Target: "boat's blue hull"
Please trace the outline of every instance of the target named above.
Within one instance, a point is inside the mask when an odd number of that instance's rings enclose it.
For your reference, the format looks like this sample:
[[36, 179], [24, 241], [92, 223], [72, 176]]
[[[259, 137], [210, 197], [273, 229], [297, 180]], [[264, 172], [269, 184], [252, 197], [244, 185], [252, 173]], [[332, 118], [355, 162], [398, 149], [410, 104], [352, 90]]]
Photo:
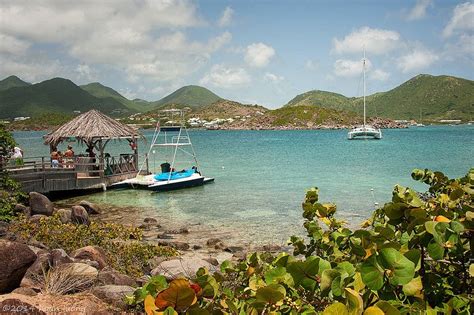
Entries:
[[198, 186], [200, 186], [204, 184], [204, 177], [200, 177], [195, 179], [179, 181], [175, 181], [173, 182], [171, 181], [164, 184], [146, 187], [146, 189], [153, 191], [167, 191], [193, 187]]

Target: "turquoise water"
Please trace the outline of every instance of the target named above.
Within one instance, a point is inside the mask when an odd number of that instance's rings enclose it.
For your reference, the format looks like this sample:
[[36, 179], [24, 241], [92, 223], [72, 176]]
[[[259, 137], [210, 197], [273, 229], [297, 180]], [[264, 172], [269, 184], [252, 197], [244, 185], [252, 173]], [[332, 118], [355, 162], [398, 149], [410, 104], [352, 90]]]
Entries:
[[[103, 217], [126, 223], [138, 223], [148, 216], [154, 216], [172, 224], [201, 224], [213, 229], [226, 231], [230, 239], [243, 240], [249, 243], [284, 242], [292, 234], [301, 233], [301, 205], [306, 189], [315, 186], [319, 187], [321, 200], [337, 203], [339, 216], [354, 225], [367, 218], [374, 208], [374, 201], [382, 204], [390, 199], [394, 184], [408, 185], [423, 190], [424, 186], [410, 179], [410, 174], [413, 168], [428, 168], [441, 171], [452, 177], [463, 176], [474, 164], [474, 126], [434, 126], [419, 128], [384, 130], [384, 139], [379, 141], [356, 140], [346, 141], [346, 130], [285, 131], [189, 131], [204, 175], [216, 178], [214, 184], [184, 190], [162, 193], [152, 193], [145, 191], [110, 191], [93, 194], [86, 198], [92, 201], [118, 207]], [[45, 132], [16, 132], [15, 137], [27, 156], [48, 155], [48, 148], [42, 144], [41, 137]], [[109, 153], [131, 152], [126, 142], [109, 143]], [[150, 140], [152, 131], [144, 133]], [[77, 152], [86, 150], [75, 145]], [[146, 147], [142, 143], [140, 148], [143, 153]], [[156, 161], [154, 165], [158, 165], [163, 161]]]

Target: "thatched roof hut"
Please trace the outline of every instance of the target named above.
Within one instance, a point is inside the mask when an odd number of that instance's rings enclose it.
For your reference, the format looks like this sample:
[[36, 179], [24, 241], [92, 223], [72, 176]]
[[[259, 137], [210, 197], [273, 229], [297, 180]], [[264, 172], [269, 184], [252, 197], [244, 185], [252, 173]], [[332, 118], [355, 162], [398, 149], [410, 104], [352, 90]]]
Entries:
[[70, 138], [75, 138], [80, 142], [84, 143], [90, 148], [95, 148], [99, 150], [102, 157], [103, 155], [103, 150], [108, 141], [114, 139], [127, 139], [136, 153], [137, 147], [137, 142], [138, 138], [143, 137], [138, 131], [131, 127], [119, 122], [96, 110], [91, 110], [76, 117], [45, 136], [45, 144], [49, 144], [52, 151], [61, 142]]

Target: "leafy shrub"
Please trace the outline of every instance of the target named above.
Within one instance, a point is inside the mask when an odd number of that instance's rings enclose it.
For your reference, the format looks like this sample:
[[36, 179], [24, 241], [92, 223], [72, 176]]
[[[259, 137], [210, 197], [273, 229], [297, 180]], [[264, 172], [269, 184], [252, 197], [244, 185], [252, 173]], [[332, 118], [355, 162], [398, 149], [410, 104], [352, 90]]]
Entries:
[[10, 229], [25, 240], [34, 239], [45, 244], [51, 248], [61, 248], [69, 253], [84, 246], [98, 246], [104, 249], [109, 265], [119, 271], [134, 276], [141, 276], [146, 268], [148, 260], [156, 256], [171, 256], [176, 255], [176, 252], [170, 248], [142, 242], [142, 232], [139, 228], [127, 227], [119, 224], [99, 222], [92, 221], [90, 225], [62, 224], [59, 215], [56, 214], [50, 217], [41, 218], [38, 224], [34, 223], [23, 217], [12, 223]]
[[230, 313], [235, 314], [306, 314], [388, 314], [449, 313], [468, 314], [472, 312], [474, 264], [470, 245], [474, 239], [474, 168], [465, 177], [455, 180], [449, 179], [441, 173], [427, 170], [414, 170], [412, 177], [429, 185], [428, 193], [420, 194], [409, 188], [394, 186], [392, 201], [375, 211], [371, 219], [365, 222], [362, 229], [353, 231], [335, 218], [336, 208], [334, 204], [319, 204], [318, 188], [308, 190], [303, 206], [304, 226], [307, 232], [307, 238], [292, 236], [290, 242], [294, 248], [293, 255], [282, 253], [276, 256], [265, 253], [253, 253], [244, 261], [234, 264], [227, 261], [221, 264], [221, 272], [210, 275], [207, 270], [201, 268], [193, 279], [172, 280], [169, 284], [163, 276], [152, 277], [149, 282], [127, 299], [131, 305], [141, 304], [148, 314], [186, 312], [190, 314]]
[[0, 124], [0, 221], [11, 221], [15, 217], [14, 208], [16, 204], [24, 200], [27, 197], [21, 191], [21, 185], [8, 176], [8, 172], [2, 167], [9, 161], [9, 153], [16, 143], [11, 134], [6, 130], [4, 126]]

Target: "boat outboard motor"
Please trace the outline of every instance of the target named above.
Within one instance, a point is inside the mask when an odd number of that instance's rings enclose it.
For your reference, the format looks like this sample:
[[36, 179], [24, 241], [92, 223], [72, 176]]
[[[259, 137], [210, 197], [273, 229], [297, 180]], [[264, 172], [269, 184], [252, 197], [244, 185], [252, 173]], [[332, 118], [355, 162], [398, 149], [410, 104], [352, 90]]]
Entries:
[[161, 166], [161, 169], [162, 173], [169, 173], [171, 170], [171, 166], [168, 162], [164, 162], [166, 163], [163, 163], [159, 166]]

